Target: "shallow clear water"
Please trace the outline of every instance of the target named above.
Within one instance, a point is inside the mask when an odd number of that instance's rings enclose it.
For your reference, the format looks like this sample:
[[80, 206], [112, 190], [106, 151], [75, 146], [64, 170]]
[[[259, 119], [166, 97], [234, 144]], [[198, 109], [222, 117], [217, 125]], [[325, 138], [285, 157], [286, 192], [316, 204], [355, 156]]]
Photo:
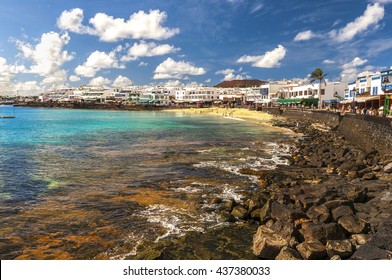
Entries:
[[[277, 155], [283, 152], [283, 148], [273, 143], [285, 136], [257, 125], [233, 119], [205, 116], [188, 116], [166, 112], [140, 112], [22, 108], [15, 108], [16, 119], [0, 119], [0, 259], [122, 259], [137, 252], [137, 245], [144, 240], [153, 242], [181, 235], [189, 231], [204, 231], [210, 228], [224, 225], [218, 223], [216, 218], [217, 210], [208, 203], [215, 197], [238, 200], [257, 187], [257, 178], [241, 175], [240, 168], [272, 168], [281, 161]], [[0, 116], [11, 108], [3, 106], [0, 110]]]

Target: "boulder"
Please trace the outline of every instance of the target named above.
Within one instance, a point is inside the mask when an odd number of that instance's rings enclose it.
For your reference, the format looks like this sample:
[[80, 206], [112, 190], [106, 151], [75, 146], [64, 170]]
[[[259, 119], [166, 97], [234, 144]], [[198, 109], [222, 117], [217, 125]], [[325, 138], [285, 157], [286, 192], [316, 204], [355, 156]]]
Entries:
[[328, 240], [326, 244], [326, 248], [328, 256], [331, 258], [336, 255], [340, 256], [342, 258], [346, 258], [350, 257], [353, 253], [353, 247], [351, 242], [348, 238], [343, 240]]
[[385, 173], [392, 173], [392, 162], [390, 163], [385, 166], [384, 167], [383, 169]]
[[369, 241], [371, 237], [371, 235], [367, 234], [355, 234], [351, 235], [351, 238], [356, 245], [358, 246], [363, 245]]
[[260, 212], [260, 221], [261, 223], [265, 223], [269, 219], [271, 218], [271, 204], [272, 204], [271, 200], [268, 200], [261, 209]]
[[354, 214], [352, 209], [351, 207], [346, 205], [342, 205], [332, 210], [332, 215], [334, 220], [337, 221], [338, 221], [340, 217], [348, 215], [352, 215]]
[[270, 212], [271, 217], [278, 220], [283, 219], [289, 219], [291, 214], [291, 213], [290, 209], [286, 206], [282, 204], [280, 204], [276, 202], [272, 202], [271, 205], [271, 214]]
[[220, 211], [217, 216], [217, 221], [220, 222], [235, 222], [235, 219], [233, 215], [232, 215], [227, 211]]
[[358, 172], [356, 171], [348, 171], [348, 174], [347, 174], [350, 179], [354, 179], [358, 178]]
[[237, 204], [236, 203], [234, 199], [231, 199], [227, 201], [219, 207], [219, 210], [223, 210], [232, 211], [233, 207]]
[[352, 202], [348, 201], [350, 200], [337, 199], [335, 200], [331, 200], [324, 203], [323, 205], [330, 210], [331, 210], [338, 207], [342, 205], [347, 205], [352, 206]]
[[285, 246], [286, 247], [283, 247], [278, 255], [275, 259], [276, 260], [301, 260], [303, 259], [301, 255], [295, 250], [289, 247]]
[[338, 240], [345, 239], [346, 237], [344, 232], [340, 226], [335, 223], [327, 223], [329, 224], [325, 224], [307, 225], [309, 226], [303, 228], [302, 230], [302, 234], [305, 240], [308, 241], [314, 240], [318, 240], [324, 243], [328, 240]]
[[368, 197], [367, 196], [368, 189], [366, 188], [364, 188], [360, 190], [353, 189], [348, 191], [346, 194], [347, 199], [355, 203], [362, 203], [366, 201]]
[[355, 234], [364, 233], [368, 226], [366, 222], [354, 215], [348, 215], [341, 217], [338, 221], [338, 223], [348, 232], [352, 234]]
[[323, 202], [325, 202], [325, 199], [320, 197], [315, 197], [311, 195], [307, 194], [301, 194], [303, 195], [299, 195], [295, 201], [295, 203], [296, 205], [301, 207], [305, 210], [307, 210], [314, 205], [317, 205]]
[[254, 195], [253, 197], [249, 199], [247, 205], [248, 203], [248, 208], [249, 212], [251, 212], [257, 209], [262, 207], [263, 206], [265, 202], [262, 197], [258, 195]]
[[391, 255], [385, 250], [378, 248], [380, 247], [378, 247], [367, 243], [358, 248], [358, 249], [352, 256], [350, 259], [355, 260], [385, 260], [392, 259]]
[[231, 216], [232, 215], [236, 218], [242, 220], [246, 219], [248, 212], [244, 207], [240, 206], [235, 206], [231, 212]]
[[291, 199], [295, 201], [296, 200], [299, 198], [297, 197], [303, 194], [303, 190], [300, 188], [291, 188], [288, 192], [289, 195]]
[[376, 174], [374, 173], [368, 173], [364, 175], [363, 175], [362, 179], [365, 180], [376, 180], [377, 178]]
[[263, 225], [258, 228], [256, 233], [253, 238], [253, 252], [257, 257], [265, 259], [275, 259], [280, 252], [282, 248], [288, 245], [287, 240], [280, 235], [276, 233], [271, 229], [264, 225]]
[[306, 213], [307, 217], [308, 217], [313, 221], [316, 223], [318, 222], [323, 223], [328, 222], [330, 218], [330, 213], [328, 209], [323, 205], [316, 205], [309, 208], [309, 209]]
[[325, 259], [327, 255], [326, 248], [321, 242], [317, 240], [312, 240], [314, 241], [306, 241], [298, 245], [296, 248], [303, 258], [303, 259], [312, 260], [316, 260]]
[[301, 237], [298, 230], [296, 229], [292, 223], [284, 220], [278, 220], [269, 227], [275, 232], [278, 233], [289, 242], [293, 236], [296, 239], [301, 239]]
[[261, 210], [259, 207], [258, 209], [256, 209], [249, 214], [249, 217], [254, 220], [258, 220], [258, 221], [260, 220], [260, 216]]

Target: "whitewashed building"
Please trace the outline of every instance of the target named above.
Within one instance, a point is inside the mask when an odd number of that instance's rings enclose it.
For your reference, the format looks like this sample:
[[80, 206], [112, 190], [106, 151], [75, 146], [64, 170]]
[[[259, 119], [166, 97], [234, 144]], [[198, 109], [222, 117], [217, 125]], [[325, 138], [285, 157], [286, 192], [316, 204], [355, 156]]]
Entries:
[[187, 88], [177, 89], [175, 92], [176, 103], [213, 103], [219, 100], [219, 92], [217, 89], [209, 87], [196, 87], [192, 88]]

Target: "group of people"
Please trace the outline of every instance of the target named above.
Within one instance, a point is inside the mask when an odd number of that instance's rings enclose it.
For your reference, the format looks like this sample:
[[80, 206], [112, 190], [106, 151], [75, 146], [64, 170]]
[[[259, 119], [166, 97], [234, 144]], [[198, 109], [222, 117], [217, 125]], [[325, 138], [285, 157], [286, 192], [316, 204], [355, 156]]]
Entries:
[[350, 104], [349, 106], [345, 108], [344, 106], [342, 107], [340, 112], [343, 114], [348, 112], [351, 113], [361, 114], [365, 115], [369, 115], [378, 116], [378, 115], [382, 116], [384, 113], [383, 111], [383, 107], [380, 107], [377, 111], [377, 109], [372, 107], [368, 108], [366, 107], [362, 108], [358, 108], [356, 105], [353, 109]]

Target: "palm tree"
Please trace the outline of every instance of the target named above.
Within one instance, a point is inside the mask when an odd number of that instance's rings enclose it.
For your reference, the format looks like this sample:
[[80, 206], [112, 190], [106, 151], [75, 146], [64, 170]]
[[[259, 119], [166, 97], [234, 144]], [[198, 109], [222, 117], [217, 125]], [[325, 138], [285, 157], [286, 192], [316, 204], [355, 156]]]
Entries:
[[326, 86], [326, 84], [325, 77], [329, 74], [324, 74], [323, 70], [320, 68], [316, 68], [310, 75], [311, 80], [310, 83], [312, 83], [317, 80], [319, 81], [318, 94], [319, 99], [318, 104], [318, 108], [321, 109], [322, 107], [321, 90], [321, 84], [323, 81]]

